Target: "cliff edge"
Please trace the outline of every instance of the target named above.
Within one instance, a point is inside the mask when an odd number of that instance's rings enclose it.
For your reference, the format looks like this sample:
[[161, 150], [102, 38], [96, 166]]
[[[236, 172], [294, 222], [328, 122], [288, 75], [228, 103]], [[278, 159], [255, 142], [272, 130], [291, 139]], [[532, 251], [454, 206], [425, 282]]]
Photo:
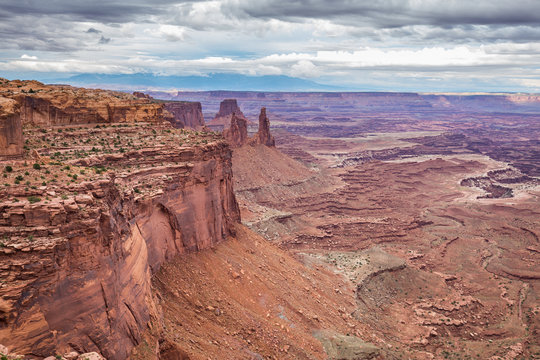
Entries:
[[[0, 343], [8, 347], [10, 352], [41, 357], [73, 351], [84, 353], [95, 351], [110, 359], [126, 359], [133, 347], [138, 345], [151, 319], [159, 319], [161, 315], [151, 292], [151, 276], [166, 262], [178, 255], [209, 248], [233, 235], [240, 216], [233, 190], [230, 148], [220, 135], [173, 128], [162, 116], [163, 108], [147, 99], [129, 101], [129, 109], [114, 100], [107, 117], [99, 116], [103, 103], [93, 105], [86, 96], [94, 91], [73, 90], [70, 106], [63, 104], [62, 116], [58, 117], [59, 103], [48, 91], [58, 94], [58, 90], [29, 84], [44, 96], [12, 94], [14, 103], [23, 105], [18, 117], [24, 126], [24, 148], [20, 160], [6, 157], [0, 159], [0, 167], [7, 185], [0, 188], [0, 260], [2, 264], [0, 295]], [[28, 105], [47, 102], [49, 111], [28, 110]], [[127, 109], [118, 118], [118, 109]], [[115, 92], [105, 92], [114, 98]], [[86, 95], [81, 100], [76, 93]], [[73, 104], [83, 104], [80, 109]]]

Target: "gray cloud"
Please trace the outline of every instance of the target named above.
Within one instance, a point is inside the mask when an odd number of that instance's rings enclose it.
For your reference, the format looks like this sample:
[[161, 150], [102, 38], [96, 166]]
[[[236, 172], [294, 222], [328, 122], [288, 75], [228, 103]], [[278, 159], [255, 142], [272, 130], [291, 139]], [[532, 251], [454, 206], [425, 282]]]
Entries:
[[103, 36], [102, 35], [99, 41], [99, 44], [106, 44], [110, 42], [111, 40], [111, 38], [107, 38]]
[[[92, 27], [74, 33], [73, 23], [95, 23], [110, 27], [130, 23], [154, 23], [175, 25], [199, 31], [248, 31], [263, 35], [268, 22], [276, 20], [292, 23], [304, 23], [317, 20], [324, 20], [337, 25], [347, 27], [348, 36], [379, 42], [403, 41], [410, 44], [434, 44], [442, 42], [458, 44], [477, 42], [487, 43], [501, 41], [524, 42], [540, 40], [540, 0], [499, 0], [495, 3], [491, 0], [459, 1], [437, 0], [374, 0], [370, 1], [332, 0], [223, 0], [219, 2], [171, 0], [158, 0], [151, 2], [141, 0], [123, 1], [117, 0], [92, 2], [71, 0], [4, 0], [0, 10], [0, 34], [6, 41], [5, 47], [58, 52], [88, 48], [96, 41], [86, 38], [81, 33], [101, 35], [100, 44], [108, 44], [111, 35]], [[250, 22], [255, 23], [246, 30], [243, 25]], [[166, 40], [171, 41], [171, 34], [166, 35]], [[34, 29], [36, 23], [40, 24], [40, 29]]]
[[342, 0], [327, 1], [323, 0], [271, 1], [256, 1], [243, 0], [229, 3], [228, 6], [235, 7], [254, 17], [290, 19], [304, 19], [308, 18], [333, 19], [339, 23], [351, 25], [362, 23], [368, 23], [374, 26], [384, 28], [400, 27], [408, 25], [422, 25], [449, 26], [470, 24], [483, 25], [520, 25], [524, 24], [535, 25], [540, 24], [540, 2], [533, 0], [499, 0], [495, 2], [491, 0], [459, 1], [439, 1], [429, 0], [419, 1], [373, 0], [369, 2]]
[[0, 12], [0, 18], [11, 16], [25, 15], [46, 16], [63, 16], [65, 20], [69, 19], [75, 21], [93, 21], [103, 23], [123, 23], [131, 21], [135, 21], [148, 16], [159, 14], [166, 10], [167, 6], [184, 2], [176, 0], [158, 0], [150, 2], [141, 0], [123, 1], [114, 0], [110, 1], [88, 1], [50, 0], [46, 1], [36, 0], [21, 1], [15, 0], [4, 0]]
[[434, 72], [423, 76], [427, 80], [445, 70], [465, 77], [483, 73], [486, 78], [495, 78], [513, 71], [523, 77], [526, 82], [540, 88], [538, 64], [540, 57], [540, 2], [536, 0], [358, 0], [155, 0], [118, 0], [89, 2], [81, 0], [3, 0], [0, 9], [0, 69], [6, 71], [131, 73], [144, 71], [178, 73], [238, 72], [248, 74], [284, 74], [303, 77], [341, 77], [342, 81], [364, 78], [365, 73], [401, 75]]

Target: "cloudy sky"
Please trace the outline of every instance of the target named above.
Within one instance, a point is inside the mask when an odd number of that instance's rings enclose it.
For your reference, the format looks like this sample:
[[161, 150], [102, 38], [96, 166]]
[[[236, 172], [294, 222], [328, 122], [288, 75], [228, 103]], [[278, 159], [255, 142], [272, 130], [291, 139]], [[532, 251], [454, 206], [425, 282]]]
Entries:
[[327, 0], [285, 0], [281, 1], [255, 0], [182, 1], [166, 0], [145, 1], [51, 0], [0, 0], [0, 76], [11, 78], [59, 78], [81, 73], [127, 74], [144, 72], [162, 75], [204, 75], [210, 73], [237, 73], [247, 75], [284, 75], [361, 90], [470, 91], [515, 91], [540, 92], [540, 0]]

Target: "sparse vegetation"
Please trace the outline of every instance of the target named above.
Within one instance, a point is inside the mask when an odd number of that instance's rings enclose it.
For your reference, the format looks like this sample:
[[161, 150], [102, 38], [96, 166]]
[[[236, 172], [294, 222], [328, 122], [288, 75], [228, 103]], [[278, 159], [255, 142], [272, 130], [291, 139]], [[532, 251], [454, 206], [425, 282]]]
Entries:
[[36, 196], [29, 196], [27, 199], [31, 204], [36, 203], [41, 201], [41, 198], [40, 198]]

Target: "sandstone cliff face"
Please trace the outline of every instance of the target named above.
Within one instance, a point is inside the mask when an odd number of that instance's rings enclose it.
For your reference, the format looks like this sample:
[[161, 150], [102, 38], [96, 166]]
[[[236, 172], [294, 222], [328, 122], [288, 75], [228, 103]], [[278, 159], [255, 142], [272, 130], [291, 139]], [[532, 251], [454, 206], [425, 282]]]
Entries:
[[[0, 230], [2, 243], [0, 247], [0, 281], [0, 342], [8, 347], [11, 352], [45, 357], [57, 353], [97, 351], [109, 359], [126, 359], [133, 346], [139, 343], [151, 317], [160, 318], [151, 295], [151, 276], [163, 263], [177, 255], [210, 247], [232, 235], [234, 223], [239, 222], [239, 212], [232, 186], [231, 153], [227, 144], [217, 136], [209, 134], [204, 138], [182, 130], [173, 130], [168, 123], [122, 127], [121, 143], [115, 153], [98, 149], [91, 155], [68, 158], [68, 153], [61, 154], [62, 164], [44, 162], [40, 170], [27, 168], [36, 175], [51, 173], [44, 186], [14, 185], [0, 191]], [[117, 138], [118, 128], [96, 129], [81, 128], [74, 134], [55, 134], [57, 143], [72, 141], [73, 150], [80, 154], [90, 149], [77, 139], [100, 138], [106, 144]], [[37, 146], [44, 143], [42, 131], [29, 129], [29, 145], [45, 159], [58, 149]], [[80, 175], [64, 183], [62, 179], [67, 171]], [[153, 136], [153, 143], [165, 145], [143, 146], [144, 139]], [[13, 164], [18, 174], [26, 171], [22, 162]], [[48, 180], [53, 174], [59, 175], [54, 182]], [[130, 144], [133, 150], [124, 151]]]
[[259, 126], [258, 131], [250, 141], [254, 144], [260, 144], [271, 147], [275, 147], [275, 141], [273, 137], [270, 132], [270, 123], [268, 118], [266, 114], [266, 108], [262, 107], [260, 112], [259, 119]]
[[229, 124], [232, 114], [236, 114], [237, 117], [243, 119], [247, 121], [246, 117], [244, 115], [238, 105], [236, 99], [225, 99], [220, 103], [220, 107], [219, 111], [215, 116], [213, 120], [209, 122], [209, 125], [221, 125], [226, 126]]
[[43, 126], [84, 124], [93, 123], [109, 123], [162, 122], [171, 119], [171, 115], [164, 109], [164, 104], [155, 102], [150, 98], [141, 98], [128, 94], [104, 90], [76, 88], [68, 86], [45, 85], [36, 81], [5, 81], [0, 84], [0, 96], [15, 100], [19, 105], [20, 117], [23, 125]]
[[165, 104], [165, 109], [174, 116], [174, 120], [171, 121], [174, 127], [179, 128], [183, 128], [187, 127], [192, 128], [197, 130], [201, 130], [205, 125], [204, 119], [202, 111], [202, 107], [200, 102], [172, 102]]
[[234, 112], [231, 117], [230, 124], [229, 128], [225, 129], [223, 133], [224, 138], [228, 141], [231, 147], [240, 147], [247, 143], [248, 139], [247, 130], [247, 123], [245, 119], [236, 115]]
[[23, 150], [23, 146], [22, 125], [19, 113], [18, 114], [17, 103], [13, 100], [1, 97], [0, 98], [0, 160], [5, 159], [16, 158], [22, 156]]

